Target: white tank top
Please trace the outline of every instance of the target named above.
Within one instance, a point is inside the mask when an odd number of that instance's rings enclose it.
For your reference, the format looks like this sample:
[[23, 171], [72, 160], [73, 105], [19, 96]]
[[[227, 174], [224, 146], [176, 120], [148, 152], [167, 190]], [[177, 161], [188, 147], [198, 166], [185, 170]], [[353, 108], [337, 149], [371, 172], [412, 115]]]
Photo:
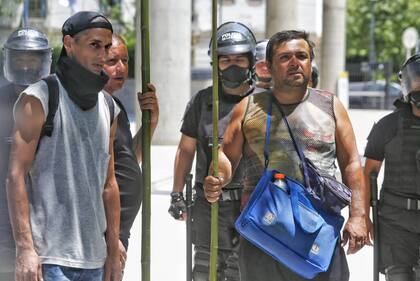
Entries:
[[[106, 178], [109, 159], [110, 113], [103, 92], [99, 93], [98, 101], [95, 107], [85, 111], [79, 108], [69, 97], [63, 86], [59, 82], [59, 105], [54, 120], [54, 129], [51, 137], [45, 136], [41, 139], [27, 182], [30, 206], [30, 220], [35, 248], [43, 263], [54, 264], [71, 267], [90, 269], [103, 267], [107, 253], [106, 244], [104, 235], [106, 230], [106, 218], [102, 195]], [[39, 99], [42, 105], [45, 115], [48, 116], [48, 89], [46, 83], [42, 80], [27, 88], [24, 92]], [[114, 117], [118, 115], [119, 111], [118, 105], [114, 104]]]

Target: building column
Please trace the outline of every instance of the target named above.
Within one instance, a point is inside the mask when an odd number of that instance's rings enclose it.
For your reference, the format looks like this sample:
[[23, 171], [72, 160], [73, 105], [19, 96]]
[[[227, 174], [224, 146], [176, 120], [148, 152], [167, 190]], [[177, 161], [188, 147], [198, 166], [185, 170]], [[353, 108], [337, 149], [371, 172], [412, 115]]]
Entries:
[[345, 70], [345, 57], [346, 47], [345, 43], [346, 37], [346, 0], [323, 0], [323, 19], [322, 42], [320, 73], [320, 88], [336, 93], [337, 89], [337, 84], [340, 73]]
[[[150, 26], [151, 70], [151, 82], [155, 85], [159, 102], [160, 110], [159, 122], [152, 141], [153, 144], [160, 144], [164, 145], [177, 144], [180, 138], [179, 130], [181, 125], [181, 121], [186, 105], [190, 98], [191, 56], [191, 0], [187, 1], [171, 0], [154, 0], [150, 2]], [[141, 60], [140, 55], [140, 35], [137, 36], [136, 69], [140, 70], [139, 64]], [[136, 89], [141, 89], [141, 73], [136, 73]], [[140, 26], [140, 20], [136, 19], [138, 30]]]
[[282, 30], [292, 29], [296, 29], [298, 24], [298, 11], [297, 7], [298, 5], [298, 1], [274, 0], [267, 0], [266, 5], [266, 38], [270, 38], [274, 34]]

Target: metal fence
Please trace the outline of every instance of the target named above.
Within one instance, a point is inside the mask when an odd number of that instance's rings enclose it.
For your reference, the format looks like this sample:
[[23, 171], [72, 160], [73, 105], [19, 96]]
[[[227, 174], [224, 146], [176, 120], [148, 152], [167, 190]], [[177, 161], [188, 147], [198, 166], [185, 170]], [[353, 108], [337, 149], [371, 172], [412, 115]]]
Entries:
[[349, 74], [349, 102], [350, 108], [360, 108], [383, 109], [393, 109], [393, 103], [400, 95], [400, 87], [398, 83], [392, 82], [393, 76], [397, 74], [393, 72], [393, 64], [391, 60], [387, 62], [370, 63], [366, 62], [354, 63], [349, 63], [345, 66]]

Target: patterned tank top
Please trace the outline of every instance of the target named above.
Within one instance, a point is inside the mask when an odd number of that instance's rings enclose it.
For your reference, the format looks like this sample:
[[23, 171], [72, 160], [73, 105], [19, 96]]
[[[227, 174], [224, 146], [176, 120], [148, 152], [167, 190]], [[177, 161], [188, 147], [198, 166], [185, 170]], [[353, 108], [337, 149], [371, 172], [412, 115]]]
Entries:
[[299, 181], [303, 182], [303, 177], [299, 167], [299, 158], [281, 114], [279, 107], [281, 106], [287, 117], [295, 138], [306, 157], [313, 161], [319, 168], [334, 176], [336, 168], [335, 163], [336, 156], [335, 135], [335, 119], [333, 105], [333, 94], [328, 92], [310, 88], [300, 103], [288, 105], [280, 105], [276, 99], [272, 99], [272, 91], [255, 94], [249, 97], [249, 101], [245, 115], [242, 128], [245, 139], [243, 156], [245, 164], [245, 180], [244, 189], [248, 194], [253, 191], [264, 170], [264, 148], [266, 124], [266, 119], [269, 102], [273, 101], [271, 126], [270, 130], [269, 159], [269, 169], [276, 169]]

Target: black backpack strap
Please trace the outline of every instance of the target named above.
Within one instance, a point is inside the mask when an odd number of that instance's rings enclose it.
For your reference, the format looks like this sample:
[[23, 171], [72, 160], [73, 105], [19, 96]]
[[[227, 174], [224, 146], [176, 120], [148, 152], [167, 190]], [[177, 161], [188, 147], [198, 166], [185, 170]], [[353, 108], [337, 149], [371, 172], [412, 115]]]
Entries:
[[113, 98], [111, 95], [105, 92], [104, 91], [104, 96], [109, 109], [110, 115], [110, 126], [112, 126], [114, 120], [115, 112], [115, 108]]
[[54, 118], [58, 108], [59, 102], [59, 88], [57, 79], [52, 75], [50, 75], [45, 78], [41, 79], [45, 81], [48, 87], [48, 114], [47, 116], [41, 132], [40, 139], [45, 135], [49, 137], [51, 137], [54, 127]]

